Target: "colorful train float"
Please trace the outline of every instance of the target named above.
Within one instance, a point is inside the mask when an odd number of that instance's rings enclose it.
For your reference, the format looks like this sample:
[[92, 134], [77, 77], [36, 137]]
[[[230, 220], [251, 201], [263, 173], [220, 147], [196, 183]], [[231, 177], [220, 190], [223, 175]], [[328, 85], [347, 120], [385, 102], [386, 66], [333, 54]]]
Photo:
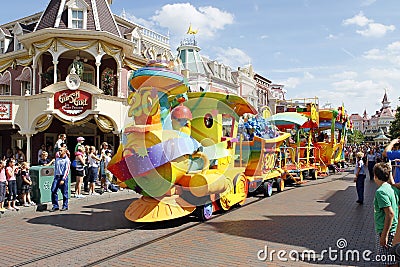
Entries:
[[[338, 166], [344, 167], [344, 148], [348, 131], [351, 131], [351, 121], [350, 121], [343, 105], [336, 109], [332, 108], [319, 110], [319, 135], [316, 137], [317, 141], [315, 145], [320, 151], [320, 156], [318, 159], [323, 169], [324, 172], [335, 172]], [[329, 135], [325, 132], [330, 131]]]
[[319, 151], [314, 145], [313, 140], [314, 133], [318, 127], [318, 98], [304, 98], [302, 99], [297, 99], [285, 100], [285, 104], [281, 110], [281, 112], [270, 117], [266, 120], [273, 122], [281, 131], [290, 133], [291, 137], [280, 149], [283, 156], [282, 167], [291, 180], [299, 184], [303, 183], [303, 179], [306, 177], [317, 179], [320, 170], [318, 161]]
[[246, 114], [256, 115], [256, 110], [240, 96], [209, 92], [189, 92], [183, 76], [171, 70], [167, 63], [159, 62], [151, 62], [145, 67], [134, 72], [129, 83], [132, 91], [127, 99], [130, 106], [128, 117], [131, 121], [125, 128], [121, 143], [108, 168], [117, 178], [123, 186], [129, 187], [143, 196], [132, 202], [125, 212], [125, 216], [130, 220], [137, 222], [154, 222], [174, 219], [195, 213], [201, 220], [209, 219], [214, 211], [220, 209], [227, 210], [234, 206], [243, 204], [246, 200], [248, 193], [264, 187], [264, 195], [271, 195], [273, 183], [277, 185], [279, 190], [283, 190], [281, 177], [285, 171], [276, 167], [280, 144], [291, 135], [277, 131], [269, 138], [256, 136], [252, 140], [244, 141], [238, 134], [240, 118]]

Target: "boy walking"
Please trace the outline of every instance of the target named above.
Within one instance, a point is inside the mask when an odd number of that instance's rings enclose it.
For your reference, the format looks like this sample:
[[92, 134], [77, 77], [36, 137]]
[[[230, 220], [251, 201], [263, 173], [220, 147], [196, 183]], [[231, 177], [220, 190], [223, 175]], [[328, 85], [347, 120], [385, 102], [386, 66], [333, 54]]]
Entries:
[[376, 235], [377, 256], [379, 254], [381, 259], [386, 259], [387, 261], [379, 263], [385, 264], [388, 266], [397, 266], [394, 256], [390, 254], [390, 248], [392, 247], [392, 243], [396, 230], [398, 222], [398, 203], [399, 199], [398, 194], [399, 190], [389, 184], [391, 177], [391, 167], [387, 164], [382, 162], [375, 165], [373, 169], [375, 183], [377, 184], [378, 188], [375, 194], [374, 203], [374, 216]]

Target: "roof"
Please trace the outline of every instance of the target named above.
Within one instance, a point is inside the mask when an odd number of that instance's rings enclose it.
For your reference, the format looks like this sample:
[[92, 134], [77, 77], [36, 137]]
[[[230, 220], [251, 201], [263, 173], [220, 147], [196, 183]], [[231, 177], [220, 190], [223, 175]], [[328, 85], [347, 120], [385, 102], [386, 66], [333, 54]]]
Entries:
[[[87, 18], [87, 30], [96, 31], [104, 31], [121, 37], [120, 32], [110, 8], [106, 0], [79, 0], [85, 3], [88, 7]], [[42, 16], [37, 24], [36, 31], [47, 28], [51, 28], [68, 29], [68, 9], [66, 5], [68, 1], [62, 3], [60, 0], [51, 0], [42, 15]], [[61, 16], [61, 20], [57, 21], [57, 17], [60, 12]]]
[[350, 120], [355, 121], [360, 121], [364, 119], [358, 114], [351, 114], [350, 116]]

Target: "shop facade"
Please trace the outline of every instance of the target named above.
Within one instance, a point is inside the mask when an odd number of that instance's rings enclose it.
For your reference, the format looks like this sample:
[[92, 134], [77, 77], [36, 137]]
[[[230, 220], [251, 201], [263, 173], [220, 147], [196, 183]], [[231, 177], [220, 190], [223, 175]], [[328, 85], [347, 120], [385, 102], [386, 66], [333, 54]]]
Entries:
[[127, 124], [127, 112], [128, 80], [133, 71], [144, 66], [148, 61], [157, 59], [172, 60], [168, 37], [164, 36], [111, 13], [110, 5], [112, 1], [98, 0], [71, 0], [67, 1], [50, 1], [44, 11], [0, 26], [0, 154], [4, 156], [15, 155], [19, 147], [26, 154], [26, 160], [34, 165], [37, 161], [37, 154], [42, 144], [50, 146], [56, 142], [58, 134], [66, 133], [68, 149], [73, 150], [78, 136], [83, 136], [87, 144], [99, 147], [102, 141], [110, 143], [115, 150], [118, 145], [123, 125]]

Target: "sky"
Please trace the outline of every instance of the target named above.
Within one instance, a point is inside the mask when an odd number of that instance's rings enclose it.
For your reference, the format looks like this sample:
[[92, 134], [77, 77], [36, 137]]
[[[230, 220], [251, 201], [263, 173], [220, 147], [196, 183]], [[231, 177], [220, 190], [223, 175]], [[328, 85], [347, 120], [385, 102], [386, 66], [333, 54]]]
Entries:
[[[393, 109], [400, 105], [400, 5], [397, 0], [337, 0], [333, 1], [313, 0], [230, 0], [174, 1], [170, 0], [142, 1], [113, 0], [111, 7], [114, 14], [123, 15], [128, 19], [170, 37], [171, 50], [175, 52], [181, 40], [188, 37], [186, 33], [189, 26], [199, 31], [195, 36], [202, 55], [229, 66], [234, 70], [251, 63], [255, 72], [277, 84], [283, 84], [287, 92], [285, 99], [318, 97], [320, 106], [328, 105], [335, 107], [344, 104], [349, 114], [356, 113], [362, 114], [365, 109], [370, 116], [380, 109], [385, 90]], [[44, 10], [49, 0], [18, 0], [18, 5], [25, 7], [19, 10], [12, 1], [3, 1], [0, 13], [0, 25]]]

